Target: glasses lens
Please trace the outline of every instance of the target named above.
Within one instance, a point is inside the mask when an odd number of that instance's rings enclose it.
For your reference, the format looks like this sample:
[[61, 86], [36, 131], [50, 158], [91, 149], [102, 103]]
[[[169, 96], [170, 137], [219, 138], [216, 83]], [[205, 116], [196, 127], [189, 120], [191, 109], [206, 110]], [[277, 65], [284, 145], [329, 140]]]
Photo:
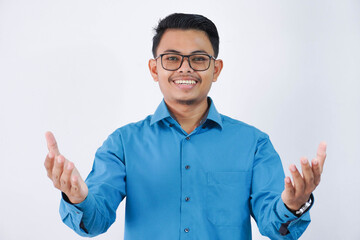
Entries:
[[208, 69], [210, 64], [210, 57], [207, 55], [193, 55], [189, 57], [191, 67], [195, 70], [201, 71], [204, 70]]
[[162, 55], [162, 59], [161, 57], [163, 67], [168, 70], [175, 70], [179, 68], [181, 63], [182, 57], [182, 56], [174, 54], [166, 54]]

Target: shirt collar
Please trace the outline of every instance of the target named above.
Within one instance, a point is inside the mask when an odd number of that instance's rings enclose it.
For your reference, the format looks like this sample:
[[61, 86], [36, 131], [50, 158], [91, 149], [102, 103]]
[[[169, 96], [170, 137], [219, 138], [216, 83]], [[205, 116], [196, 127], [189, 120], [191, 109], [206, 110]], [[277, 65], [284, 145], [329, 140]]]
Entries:
[[[159, 121], [160, 121], [166, 118], [171, 117], [171, 115], [165, 103], [164, 98], [156, 110], [151, 119], [150, 125], [152, 125]], [[210, 105], [207, 116], [207, 120], [210, 120], [215, 123], [222, 129], [223, 127], [222, 119], [220, 114], [219, 113], [216, 109], [214, 104], [211, 98], [209, 97], [208, 96], [208, 101]]]
[[218, 125], [221, 129], [223, 128], [223, 124], [221, 115], [220, 114], [215, 107], [215, 106], [211, 98], [209, 96], [208, 99], [210, 106], [207, 118], [207, 120], [210, 120]]
[[164, 100], [162, 100], [162, 101], [156, 110], [151, 119], [150, 126], [161, 120], [166, 118], [171, 117], [170, 112], [169, 112]]

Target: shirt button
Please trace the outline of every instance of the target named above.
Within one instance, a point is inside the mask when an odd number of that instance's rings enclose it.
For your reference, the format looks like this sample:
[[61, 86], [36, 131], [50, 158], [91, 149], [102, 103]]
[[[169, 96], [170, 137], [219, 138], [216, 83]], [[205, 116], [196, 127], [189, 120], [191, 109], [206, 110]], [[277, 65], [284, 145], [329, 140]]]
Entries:
[[191, 199], [189, 197], [185, 197], [185, 201], [189, 201]]
[[190, 140], [190, 137], [186, 137], [186, 140]]
[[187, 169], [190, 169], [190, 167], [191, 166], [187, 165], [186, 164], [185, 169], [189, 170]]
[[189, 228], [185, 228], [184, 231], [184, 232], [188, 233], [189, 232]]
[[169, 124], [169, 127], [173, 127], [175, 125], [173, 124]]

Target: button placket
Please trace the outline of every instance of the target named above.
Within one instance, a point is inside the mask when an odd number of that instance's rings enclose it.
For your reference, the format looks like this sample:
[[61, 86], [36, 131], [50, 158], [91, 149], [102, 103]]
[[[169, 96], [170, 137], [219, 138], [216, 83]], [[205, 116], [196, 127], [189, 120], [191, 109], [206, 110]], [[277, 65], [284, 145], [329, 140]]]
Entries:
[[[182, 147], [181, 162], [183, 170], [182, 171], [182, 194], [181, 209], [181, 226], [183, 230], [183, 235], [184, 239], [187, 239], [193, 235], [190, 231], [192, 224], [192, 211], [191, 206], [192, 206], [190, 198], [191, 192], [188, 190], [192, 189], [191, 183], [190, 179], [192, 179], [191, 163], [191, 156], [190, 152], [192, 148], [191, 143], [191, 136], [185, 136], [181, 142]], [[182, 237], [179, 238], [182, 239]]]

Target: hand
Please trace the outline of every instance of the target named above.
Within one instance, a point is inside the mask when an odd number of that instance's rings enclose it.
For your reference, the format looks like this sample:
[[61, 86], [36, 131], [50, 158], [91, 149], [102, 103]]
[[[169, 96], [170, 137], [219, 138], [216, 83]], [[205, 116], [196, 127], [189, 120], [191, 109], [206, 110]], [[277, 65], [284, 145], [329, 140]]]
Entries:
[[45, 168], [46, 168], [48, 177], [51, 179], [55, 187], [67, 195], [71, 203], [76, 204], [82, 202], [87, 197], [88, 193], [88, 188], [86, 184], [81, 177], [79, 173], [72, 162], [68, 161], [65, 157], [61, 155], [58, 149], [57, 143], [52, 133], [50, 132], [45, 132], [45, 137], [47, 141], [47, 146], [49, 151], [46, 157], [44, 164]]
[[319, 184], [326, 156], [326, 143], [322, 141], [319, 145], [317, 152], [317, 156], [311, 162], [311, 167], [308, 160], [308, 159], [304, 157], [301, 160], [302, 176], [299, 172], [294, 164], [289, 167], [294, 183], [292, 184], [290, 177], [285, 177], [285, 188], [281, 196], [283, 201], [287, 207], [294, 211], [299, 210], [308, 200], [311, 194]]

